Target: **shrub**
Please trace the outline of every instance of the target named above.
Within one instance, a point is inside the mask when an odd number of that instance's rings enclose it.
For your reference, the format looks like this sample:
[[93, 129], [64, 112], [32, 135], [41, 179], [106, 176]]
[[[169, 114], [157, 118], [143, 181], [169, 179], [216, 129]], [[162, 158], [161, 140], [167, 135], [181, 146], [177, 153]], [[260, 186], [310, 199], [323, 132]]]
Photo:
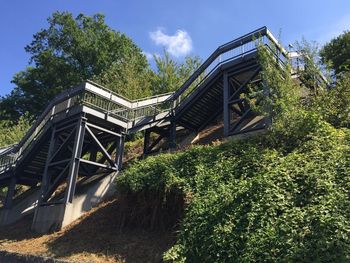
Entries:
[[346, 130], [337, 130], [325, 123], [319, 130], [310, 133], [309, 138], [303, 145], [288, 153], [269, 147], [270, 134], [243, 141], [231, 142], [218, 146], [207, 146], [195, 147], [183, 153], [167, 154], [149, 158], [135, 164], [117, 180], [122, 193], [131, 193], [135, 195], [154, 195], [166, 205], [169, 192], [176, 190], [183, 192], [183, 198], [191, 197], [183, 203], [185, 211], [183, 219], [180, 223], [177, 244], [165, 254], [165, 259], [178, 262], [347, 262], [350, 258], [350, 242], [349, 238], [350, 220], [350, 177], [349, 146], [350, 132]]

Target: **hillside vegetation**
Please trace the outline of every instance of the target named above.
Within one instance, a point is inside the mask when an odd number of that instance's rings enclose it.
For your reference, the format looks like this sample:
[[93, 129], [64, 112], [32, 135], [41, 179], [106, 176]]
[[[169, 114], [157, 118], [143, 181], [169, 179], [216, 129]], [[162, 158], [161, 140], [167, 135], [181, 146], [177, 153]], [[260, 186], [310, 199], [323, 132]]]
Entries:
[[[347, 95], [350, 88], [347, 80], [349, 76], [340, 76], [337, 85], [329, 90], [321, 86], [314, 86], [309, 81], [307, 87], [289, 77], [288, 68], [284, 70], [279, 69], [266, 51], [261, 47], [260, 60], [264, 68], [262, 74], [269, 88], [269, 96], [251, 90], [250, 96], [255, 110], [272, 117], [272, 124], [267, 135], [260, 135], [244, 140], [228, 142], [218, 146], [198, 146], [184, 152], [173, 154], [164, 154], [134, 163], [117, 181], [120, 197], [128, 200], [129, 208], [126, 212], [128, 224], [142, 225], [146, 227], [174, 227], [178, 230], [176, 244], [164, 254], [164, 259], [176, 262], [350, 262], [350, 137]], [[306, 88], [311, 91], [307, 98], [301, 99], [302, 89]], [[305, 71], [301, 77], [307, 78], [311, 71]], [[315, 66], [313, 61], [309, 61], [309, 69]], [[338, 107], [330, 107], [331, 103], [337, 103]], [[261, 103], [254, 104], [259, 98]]]
[[[349, 196], [350, 184], [350, 131], [346, 129], [337, 129], [323, 123], [316, 132], [308, 134], [308, 140], [286, 154], [282, 149], [269, 146], [269, 135], [261, 136], [244, 141], [229, 142], [218, 146], [206, 146], [196, 147], [183, 153], [165, 154], [136, 163], [129, 169], [117, 181], [121, 194], [140, 203], [150, 203], [154, 205], [157, 199], [162, 206], [160, 216], [173, 211], [174, 207], [169, 207], [175, 194], [182, 193], [182, 204], [187, 204], [184, 216], [180, 223], [177, 244], [166, 254], [165, 258], [180, 262], [348, 262], [350, 258], [350, 200]], [[137, 223], [146, 220], [141, 213], [139, 218], [132, 218]], [[136, 206], [131, 201], [129, 206]], [[151, 217], [148, 223], [152, 224]], [[156, 223], [161, 227], [161, 222]]]
[[[327, 44], [321, 53], [322, 59], [316, 59], [310, 46], [302, 46], [304, 71], [300, 72], [298, 81], [290, 77], [290, 64], [283, 69], [276, 64], [276, 59], [263, 47], [259, 47], [262, 83], [258, 88], [249, 87], [246, 97], [254, 111], [270, 119], [271, 123], [266, 134], [253, 136], [248, 139], [228, 141], [219, 145], [197, 146], [182, 152], [163, 154], [132, 162], [116, 180], [118, 192], [114, 200], [92, 211], [97, 216], [85, 215], [78, 224], [56, 234], [35, 239], [32, 234], [24, 233], [18, 227], [11, 238], [2, 233], [2, 247], [9, 238], [16, 251], [71, 258], [87, 254], [99, 257], [93, 261], [114, 262], [132, 262], [159, 261], [163, 250], [169, 249], [161, 256], [167, 262], [350, 262], [350, 114], [349, 31]], [[14, 76], [13, 82], [16, 86], [11, 93], [0, 99], [0, 146], [18, 142], [35, 118], [56, 94], [89, 78], [131, 98], [137, 98], [175, 90], [185, 81], [200, 64], [198, 57], [187, 58], [183, 64], [172, 61], [166, 53], [163, 58], [155, 57], [157, 70], [152, 71], [140, 49], [125, 35], [108, 27], [102, 15], [73, 17], [70, 13], [55, 13], [48, 19], [49, 27], [37, 33], [26, 50], [31, 55], [32, 65]], [[324, 62], [332, 69], [329, 81], [320, 82], [318, 61]], [[143, 148], [135, 141], [126, 146], [128, 160], [136, 159], [133, 153]], [[177, 234], [174, 244], [172, 233]], [[56, 73], [69, 71], [69, 75]], [[163, 237], [153, 233], [165, 233]], [[137, 234], [130, 236], [131, 230]]]

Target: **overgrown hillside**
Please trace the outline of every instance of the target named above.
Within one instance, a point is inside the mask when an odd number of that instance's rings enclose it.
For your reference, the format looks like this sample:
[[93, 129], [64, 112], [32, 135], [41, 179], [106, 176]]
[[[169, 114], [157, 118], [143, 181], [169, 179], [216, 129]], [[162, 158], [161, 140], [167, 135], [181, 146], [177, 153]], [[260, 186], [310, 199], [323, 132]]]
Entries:
[[[165, 154], [136, 163], [117, 180], [121, 194], [136, 202], [129, 204], [136, 207], [141, 203], [160, 204], [156, 218], [170, 218], [169, 213], [175, 207], [168, 207], [175, 194], [181, 193], [186, 209], [182, 221], [178, 213], [171, 214], [178, 219], [179, 227], [178, 237], [176, 245], [166, 253], [165, 258], [180, 262], [349, 262], [350, 258], [350, 131], [346, 129], [336, 129], [324, 123], [316, 133], [309, 134], [308, 140], [298, 147], [287, 153], [277, 148], [269, 146], [269, 135], [256, 137], [245, 141], [235, 141], [216, 146], [206, 146], [196, 147], [183, 153]], [[145, 220], [141, 211], [139, 218], [132, 217], [135, 223]], [[149, 224], [153, 223], [150, 218]]]
[[[135, 140], [127, 144], [124, 158], [130, 161], [124, 171], [116, 180], [118, 192], [113, 200], [101, 205], [64, 230], [51, 235], [37, 237], [17, 226], [12, 227], [17, 231], [5, 230], [1, 233], [0, 246], [10, 250], [73, 259], [92, 260], [96, 262], [157, 262], [162, 259], [172, 262], [350, 262], [350, 78], [348, 52], [341, 52], [348, 42], [350, 32], [345, 33], [324, 47], [321, 61], [330, 65], [333, 71], [328, 81], [320, 78], [319, 61], [308, 45], [300, 47], [302, 71], [296, 73], [298, 80], [291, 77], [291, 63], [280, 68], [281, 62], [262, 46], [258, 47], [262, 81], [258, 88], [248, 87], [244, 95], [254, 112], [271, 120], [267, 133], [240, 140], [235, 139], [218, 145], [196, 146], [185, 151], [171, 154], [162, 154], [137, 161], [135, 156], [143, 147]], [[74, 19], [69, 13], [55, 13], [49, 21], [50, 27], [37, 35], [36, 40], [26, 48], [38, 61], [36, 66], [16, 75], [14, 79], [16, 87], [10, 95], [0, 98], [0, 146], [18, 141], [29, 127], [29, 123], [52, 97], [64, 88], [90, 77], [106, 85], [115, 85], [116, 91], [134, 98], [175, 90], [199, 65], [199, 58], [187, 58], [183, 64], [174, 63], [165, 53], [164, 59], [155, 56], [157, 71], [151, 72], [141, 51], [125, 36], [106, 27], [103, 16], [97, 15], [91, 18], [81, 15]], [[100, 36], [111, 35], [109, 45], [121, 38], [130, 56], [138, 67], [126, 68], [113, 62], [126, 55], [123, 48], [110, 57], [108, 65], [96, 63], [95, 57], [109, 58], [108, 51], [98, 48], [96, 54], [80, 44], [92, 38], [84, 34], [86, 28], [96, 31], [97, 44], [105, 44]], [[76, 30], [66, 33], [77, 41], [74, 48], [66, 50], [58, 42], [49, 58], [55, 59], [46, 60], [45, 40], [54, 38], [61, 27]], [[80, 61], [80, 54], [95, 54], [79, 66], [79, 72], [74, 72], [75, 60]], [[70, 65], [64, 72], [73, 72], [70, 80], [64, 75], [57, 77], [61, 65]], [[33, 96], [40, 102], [28, 116], [23, 114], [32, 106]], [[51, 82], [38, 81], [37, 75]], [[71, 64], [63, 63], [66, 57], [70, 58]], [[133, 79], [138, 71], [140, 79]], [[173, 232], [177, 238], [173, 244]]]
[[[292, 147], [281, 142], [275, 145], [276, 134], [258, 135], [247, 140], [232, 140], [216, 146], [199, 146], [173, 154], [163, 154], [135, 162], [117, 179], [118, 195], [115, 200], [105, 203], [59, 233], [37, 237], [29, 231], [30, 221], [23, 227], [14, 226], [9, 231], [1, 231], [0, 247], [10, 251], [94, 262], [159, 262], [161, 252], [169, 248], [164, 258], [175, 262], [349, 262], [350, 249], [350, 130], [345, 128], [335, 128], [321, 121], [315, 131], [310, 132]], [[174, 245], [171, 233], [175, 233], [176, 241]]]
[[[262, 75], [269, 90], [269, 94], [253, 90], [247, 96], [256, 111], [271, 118], [272, 122], [267, 135], [260, 135], [244, 140], [228, 142], [218, 146], [207, 146], [195, 147], [185, 152], [173, 154], [165, 154], [137, 162], [124, 172], [117, 180], [120, 198], [129, 206], [123, 212], [127, 224], [147, 227], [172, 228], [178, 231], [176, 244], [164, 254], [164, 259], [176, 262], [350, 262], [350, 155], [349, 104], [347, 96], [350, 87], [347, 73], [338, 77], [336, 84], [330, 88], [314, 81], [317, 67], [309, 52], [306, 70], [300, 74], [301, 83], [290, 77], [289, 68], [280, 69], [265, 49], [261, 47], [260, 60], [263, 70]], [[303, 91], [308, 90], [307, 96], [303, 95]]]

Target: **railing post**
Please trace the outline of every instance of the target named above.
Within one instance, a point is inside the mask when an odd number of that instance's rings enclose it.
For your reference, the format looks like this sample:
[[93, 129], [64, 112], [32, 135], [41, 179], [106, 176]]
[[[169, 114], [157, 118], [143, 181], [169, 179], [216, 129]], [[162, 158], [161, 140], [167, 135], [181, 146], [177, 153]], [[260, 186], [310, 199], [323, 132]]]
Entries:
[[229, 89], [228, 76], [227, 72], [224, 72], [223, 77], [223, 81], [224, 87], [223, 85], [224, 90], [223, 95], [224, 93], [223, 100], [223, 111], [224, 133], [224, 137], [226, 137], [229, 135], [230, 127], [230, 122], [229, 95]]
[[55, 104], [52, 108], [51, 112], [51, 116], [53, 116], [55, 113], [55, 108], [56, 108]]
[[118, 142], [116, 149], [116, 157], [115, 161], [119, 172], [122, 168], [123, 162], [124, 146], [125, 138], [125, 134], [123, 134], [119, 137]]
[[108, 101], [107, 108], [107, 116], [108, 116], [110, 112], [110, 108], [112, 100], [112, 94], [111, 92], [110, 97]]
[[65, 195], [65, 203], [72, 203], [74, 196], [77, 178], [79, 169], [80, 161], [84, 139], [86, 126], [86, 121], [84, 116], [81, 116], [78, 121], [76, 133], [74, 142], [75, 142], [73, 149], [72, 157], [71, 161], [68, 175], [67, 180], [67, 187]]
[[169, 135], [169, 145], [168, 145], [170, 150], [172, 150], [176, 149], [176, 123], [173, 119], [170, 124], [169, 130], [170, 128]]
[[41, 193], [39, 197], [38, 204], [39, 205], [42, 203], [44, 196], [48, 188], [49, 182], [49, 168], [50, 160], [54, 151], [56, 138], [55, 139], [56, 130], [55, 126], [53, 126], [51, 132], [51, 137], [48, 152], [46, 159], [44, 171], [42, 178], [41, 191]]
[[147, 128], [144, 132], [144, 142], [143, 153], [143, 157], [145, 157], [148, 153], [148, 148], [150, 141], [150, 130], [148, 129]]
[[12, 176], [10, 181], [8, 185], [8, 188], [4, 204], [4, 208], [7, 209], [11, 208], [14, 195], [15, 191], [16, 181], [17, 181], [12, 172]]

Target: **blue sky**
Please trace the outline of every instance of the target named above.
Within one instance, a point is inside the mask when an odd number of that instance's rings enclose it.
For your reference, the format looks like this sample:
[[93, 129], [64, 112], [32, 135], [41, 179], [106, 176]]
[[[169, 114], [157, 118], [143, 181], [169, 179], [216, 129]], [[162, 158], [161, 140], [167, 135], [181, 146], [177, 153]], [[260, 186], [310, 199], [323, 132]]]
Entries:
[[274, 0], [247, 0], [243, 1], [235, 0], [208, 1], [204, 0], [178, 0], [174, 1], [154, 0], [143, 1], [130, 0], [126, 1], [116, 0], [1, 0], [0, 5], [0, 95], [4, 95], [10, 92], [13, 86], [10, 82], [15, 73], [26, 68], [29, 58], [23, 47], [31, 42], [33, 34], [43, 28], [47, 27], [47, 18], [55, 11], [68, 11], [76, 15], [80, 13], [91, 15], [98, 13], [105, 14], [107, 24], [116, 30], [126, 33], [146, 54], [161, 53], [163, 48], [167, 49], [175, 59], [180, 60], [187, 54], [198, 55], [204, 59], [212, 53], [216, 47], [237, 37], [265, 25], [277, 36], [281, 33], [281, 39], [284, 45], [300, 40], [303, 36], [308, 40], [314, 40], [322, 44], [328, 41], [333, 37], [350, 28], [350, 0], [321, 1], [311, 0], [280, 1]]

